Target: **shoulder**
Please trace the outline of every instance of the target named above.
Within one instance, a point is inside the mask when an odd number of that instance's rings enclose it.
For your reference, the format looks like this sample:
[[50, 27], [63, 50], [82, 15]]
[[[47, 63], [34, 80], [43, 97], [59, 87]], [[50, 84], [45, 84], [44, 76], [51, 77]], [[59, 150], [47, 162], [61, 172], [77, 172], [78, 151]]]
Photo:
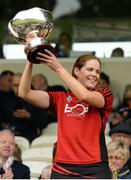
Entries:
[[21, 169], [29, 171], [29, 167], [20, 162], [15, 160], [13, 163], [13, 167], [21, 168]]
[[105, 100], [105, 104], [104, 109], [105, 109], [111, 112], [112, 110], [113, 97], [112, 92], [110, 89], [106, 88], [97, 88], [96, 91], [102, 94]]
[[67, 92], [61, 91], [57, 91], [55, 92], [48, 92], [49, 96], [52, 97], [58, 97], [56, 98], [61, 97], [68, 95], [67, 94]]
[[14, 175], [14, 179], [30, 179], [30, 171], [29, 167], [23, 164], [18, 161], [15, 160], [12, 165], [11, 167]]
[[102, 96], [112, 96], [112, 92], [111, 89], [107, 88], [96, 88], [96, 91], [102, 94], [104, 95]]

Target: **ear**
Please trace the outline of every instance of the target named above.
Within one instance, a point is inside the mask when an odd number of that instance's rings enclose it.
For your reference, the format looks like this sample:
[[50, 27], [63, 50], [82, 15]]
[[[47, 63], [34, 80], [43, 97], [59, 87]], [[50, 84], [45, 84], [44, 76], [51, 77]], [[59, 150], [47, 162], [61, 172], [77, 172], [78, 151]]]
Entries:
[[76, 66], [74, 69], [74, 73], [78, 79], [79, 76], [79, 70]]

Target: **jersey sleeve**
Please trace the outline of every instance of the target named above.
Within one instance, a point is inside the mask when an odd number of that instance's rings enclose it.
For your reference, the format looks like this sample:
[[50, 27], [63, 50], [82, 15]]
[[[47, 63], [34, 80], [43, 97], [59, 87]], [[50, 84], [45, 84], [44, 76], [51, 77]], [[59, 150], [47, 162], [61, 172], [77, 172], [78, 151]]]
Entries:
[[61, 97], [63, 93], [64, 92], [48, 92], [49, 96], [49, 100], [50, 104], [49, 108], [52, 109], [54, 109], [56, 112], [57, 104], [59, 101], [59, 100]]
[[113, 96], [111, 90], [106, 88], [101, 88], [96, 90], [96, 91], [100, 92], [103, 96], [105, 100], [105, 105], [102, 109], [98, 110], [100, 111], [100, 115], [102, 120], [104, 129], [105, 129], [106, 125], [106, 123], [108, 120], [110, 114], [112, 110], [113, 98]]
[[107, 88], [101, 88], [97, 89], [98, 92], [102, 94], [105, 100], [105, 104], [104, 109], [110, 111], [112, 111], [113, 97], [111, 90]]

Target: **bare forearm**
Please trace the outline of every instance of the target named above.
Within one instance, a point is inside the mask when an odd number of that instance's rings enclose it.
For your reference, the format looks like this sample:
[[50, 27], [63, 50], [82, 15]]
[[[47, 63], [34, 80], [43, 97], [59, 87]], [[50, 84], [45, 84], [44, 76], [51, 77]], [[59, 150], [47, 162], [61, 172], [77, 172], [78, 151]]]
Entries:
[[98, 107], [100, 108], [104, 106], [104, 100], [103, 96], [99, 93], [94, 91], [90, 91], [85, 87], [76, 79], [63, 67], [60, 67], [56, 72], [58, 75], [65, 83], [68, 87], [76, 96], [80, 101], [84, 101], [93, 106]]
[[29, 91], [31, 87], [31, 81], [32, 71], [33, 65], [29, 62], [27, 62], [26, 65], [25, 69], [22, 75], [21, 81], [19, 87], [19, 91], [18, 95], [23, 98], [25, 97], [25, 96]]
[[83, 94], [87, 93], [88, 90], [76, 79], [63, 67], [62, 67], [60, 68], [55, 72], [58, 74], [58, 75], [65, 83], [72, 92], [76, 95], [78, 99], [82, 100], [83, 98]]

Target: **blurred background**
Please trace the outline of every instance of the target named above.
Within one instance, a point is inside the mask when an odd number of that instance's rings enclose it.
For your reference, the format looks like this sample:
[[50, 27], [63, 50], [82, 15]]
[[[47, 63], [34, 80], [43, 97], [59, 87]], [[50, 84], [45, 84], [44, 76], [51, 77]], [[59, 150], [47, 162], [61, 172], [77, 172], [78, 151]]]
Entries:
[[[52, 31], [48, 39], [52, 44], [56, 43], [61, 32], [65, 32], [69, 33], [72, 38], [73, 43], [71, 56], [73, 56], [79, 52], [79, 54], [84, 51], [89, 52], [94, 52], [97, 56], [102, 57], [110, 57], [111, 53], [114, 48], [119, 47], [123, 48], [125, 53], [125, 57], [131, 57], [131, 9], [130, 11], [131, 4], [131, 0], [25, 0], [27, 1], [19, 0], [0, 0], [0, 38], [1, 48], [4, 54], [4, 57], [9, 59], [14, 58], [25, 58], [23, 51], [23, 46], [17, 43], [11, 36], [8, 31], [8, 23], [14, 16], [19, 11], [34, 7], [38, 7], [46, 9], [51, 11], [53, 15], [54, 19], [54, 26]], [[12, 54], [11, 51], [14, 51], [17, 45], [18, 52]]]

